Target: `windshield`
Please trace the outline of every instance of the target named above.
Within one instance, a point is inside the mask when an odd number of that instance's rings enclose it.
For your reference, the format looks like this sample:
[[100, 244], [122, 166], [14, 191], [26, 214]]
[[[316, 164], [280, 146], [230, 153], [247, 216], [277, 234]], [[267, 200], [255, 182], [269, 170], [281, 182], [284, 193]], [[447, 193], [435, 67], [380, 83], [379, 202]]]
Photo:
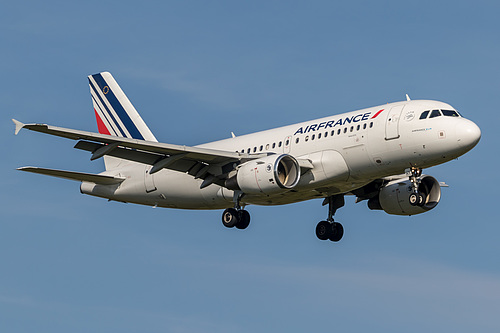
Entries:
[[419, 119], [426, 119], [430, 111], [428, 110], [426, 111], [424, 111], [421, 115]]
[[432, 118], [441, 116], [441, 114], [440, 110], [433, 110], [431, 113], [431, 114], [429, 118]]
[[441, 110], [444, 116], [454, 117], [458, 117], [460, 116], [457, 111], [451, 110]]

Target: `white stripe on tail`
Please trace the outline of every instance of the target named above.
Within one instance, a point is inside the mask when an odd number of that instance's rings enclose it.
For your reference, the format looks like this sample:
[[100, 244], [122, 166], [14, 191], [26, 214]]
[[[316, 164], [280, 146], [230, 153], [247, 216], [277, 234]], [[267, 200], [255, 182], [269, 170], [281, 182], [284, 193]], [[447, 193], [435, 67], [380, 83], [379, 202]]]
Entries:
[[[109, 72], [104, 72], [88, 76], [90, 89], [99, 133], [121, 137], [124, 137], [157, 142], [155, 137], [118, 84]], [[123, 163], [134, 163], [132, 162], [109, 156], [103, 156], [106, 170], [114, 169]]]
[[117, 136], [157, 142], [155, 137], [118, 84], [109, 72], [104, 72], [88, 76], [90, 89], [92, 97], [99, 133]]

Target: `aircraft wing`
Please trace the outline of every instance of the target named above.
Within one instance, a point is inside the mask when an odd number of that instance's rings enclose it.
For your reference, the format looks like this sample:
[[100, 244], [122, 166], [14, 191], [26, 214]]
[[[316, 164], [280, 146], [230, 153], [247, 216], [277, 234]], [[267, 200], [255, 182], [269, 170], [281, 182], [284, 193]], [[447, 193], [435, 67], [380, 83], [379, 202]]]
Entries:
[[[150, 173], [154, 173], [164, 168], [192, 174], [195, 178], [210, 179], [203, 187], [218, 181], [217, 177], [226, 175], [235, 168], [233, 164], [267, 156], [267, 154], [250, 154], [195, 147], [162, 143], [135, 139], [64, 128], [43, 124], [25, 124], [13, 119], [16, 126], [15, 135], [23, 128], [30, 130], [79, 141], [74, 148], [85, 150], [93, 153], [91, 160], [99, 158], [105, 155], [116, 157], [145, 164], [152, 165]], [[310, 168], [306, 161], [300, 165], [304, 165], [304, 169]]]
[[92, 174], [86, 173], [69, 171], [61, 170], [50, 169], [35, 167], [22, 167], [17, 169], [17, 170], [29, 172], [67, 179], [79, 181], [83, 181], [92, 182], [98, 184], [106, 185], [117, 184], [121, 183], [126, 178], [103, 175]]
[[16, 135], [22, 128], [57, 136], [75, 140], [87, 140], [107, 144], [118, 144], [123, 147], [142, 150], [162, 155], [174, 155], [182, 153], [188, 154], [190, 159], [203, 161], [209, 163], [216, 163], [231, 160], [238, 161], [245, 157], [252, 159], [257, 155], [244, 154], [232, 152], [178, 145], [155, 142], [115, 136], [104, 134], [64, 128], [43, 124], [25, 124], [13, 119], [16, 126]]

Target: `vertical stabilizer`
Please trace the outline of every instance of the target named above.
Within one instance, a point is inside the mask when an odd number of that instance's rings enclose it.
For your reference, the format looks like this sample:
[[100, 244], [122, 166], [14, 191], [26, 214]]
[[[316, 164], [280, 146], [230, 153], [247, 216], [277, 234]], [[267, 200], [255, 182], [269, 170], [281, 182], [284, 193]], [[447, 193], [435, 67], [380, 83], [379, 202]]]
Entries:
[[89, 82], [99, 133], [117, 136], [157, 142], [155, 137], [113, 77], [109, 72], [103, 72], [97, 74], [88, 76]]
[[[88, 76], [89, 83], [97, 125], [99, 133], [116, 136], [158, 142], [155, 137], [113, 77], [109, 72], [104, 72]], [[105, 165], [107, 170], [118, 166], [122, 160], [108, 156], [104, 156]]]

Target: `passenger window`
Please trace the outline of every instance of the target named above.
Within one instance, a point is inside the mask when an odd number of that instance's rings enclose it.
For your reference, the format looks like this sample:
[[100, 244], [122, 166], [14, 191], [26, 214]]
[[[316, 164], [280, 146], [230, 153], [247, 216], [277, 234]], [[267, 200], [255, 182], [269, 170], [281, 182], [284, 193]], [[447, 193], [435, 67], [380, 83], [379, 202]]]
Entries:
[[366, 129], [367, 125], [366, 122], [363, 126], [363, 129]]
[[251, 148], [248, 148], [247, 153], [250, 154], [251, 152]]
[[280, 141], [278, 145], [278, 147], [281, 147], [282, 146], [282, 142]]
[[290, 143], [288, 139], [287, 138], [285, 145], [288, 146], [289, 144]]
[[276, 146], [276, 143], [273, 143], [272, 146], [273, 150]]
[[353, 132], [354, 127], [352, 126], [351, 125], [350, 132]]
[[338, 129], [337, 134], [338, 135], [340, 135], [341, 131], [341, 129]]
[[269, 144], [266, 144], [266, 150], [269, 150], [270, 146]]
[[320, 139], [322, 134], [320, 132], [318, 135], [318, 139]]
[[357, 125], [357, 131], [361, 130], [360, 129], [360, 125]]
[[370, 122], [370, 128], [374, 127], [373, 126], [373, 122]]
[[433, 110], [431, 113], [429, 118], [433, 118], [441, 116], [441, 112], [438, 110]]
[[309, 136], [306, 136], [305, 139], [306, 143], [309, 139]]
[[242, 148], [241, 153], [244, 153], [244, 149], [243, 150]]
[[347, 131], [347, 128], [344, 128], [344, 133], [348, 132]]
[[335, 132], [335, 130], [332, 130], [331, 132], [331, 136], [334, 136]]
[[313, 134], [311, 138], [311, 140], [314, 140], [315, 139], [315, 135]]
[[256, 152], [257, 148], [258, 147], [254, 147], [253, 150], [254, 154]]
[[425, 111], [421, 114], [419, 119], [426, 119], [430, 111], [428, 110], [426, 111]]
[[459, 117], [459, 115], [456, 111], [452, 110], [441, 110], [444, 116], [455, 117]]
[[261, 145], [259, 150], [262, 151], [263, 149], [263, 145]]
[[296, 138], [296, 144], [300, 143], [299, 142], [299, 138]]
[[328, 135], [328, 132], [325, 132], [324, 135], [325, 139]]

